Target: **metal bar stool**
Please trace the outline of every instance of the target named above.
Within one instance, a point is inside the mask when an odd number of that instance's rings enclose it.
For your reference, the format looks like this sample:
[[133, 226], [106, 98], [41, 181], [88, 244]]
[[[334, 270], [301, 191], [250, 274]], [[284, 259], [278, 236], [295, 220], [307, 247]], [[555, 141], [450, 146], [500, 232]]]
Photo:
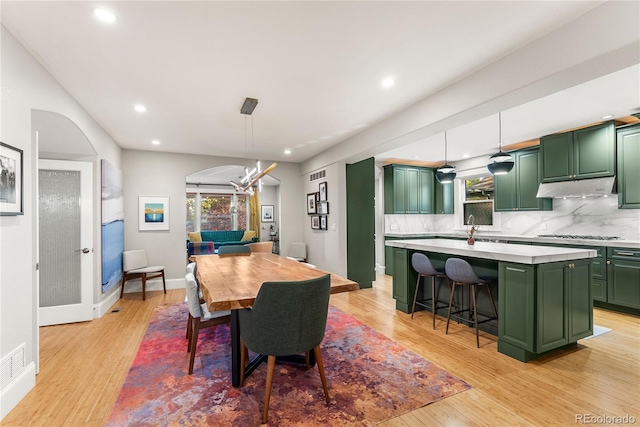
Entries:
[[[469, 263], [463, 259], [457, 258], [448, 258], [445, 264], [445, 271], [447, 275], [453, 283], [447, 318], [446, 333], [447, 334], [451, 316], [458, 320], [468, 323], [470, 327], [472, 322], [475, 327], [477, 346], [479, 349], [479, 343], [478, 324], [497, 319], [498, 316], [494, 300], [488, 285], [496, 280], [493, 278], [479, 278]], [[451, 309], [455, 292], [456, 285], [466, 285], [470, 286], [470, 295], [472, 299], [472, 307], [452, 312]], [[490, 300], [494, 313], [493, 317], [482, 314], [480, 315], [487, 318], [479, 322], [476, 301], [477, 286], [482, 286], [486, 288], [489, 295]], [[457, 315], [464, 312], [469, 312], [469, 319]], [[473, 320], [470, 318], [473, 314]]]
[[[435, 324], [436, 310], [442, 308], [448, 307], [445, 301], [444, 305], [438, 306], [439, 302], [435, 290], [435, 282], [436, 278], [445, 278], [451, 291], [451, 284], [446, 274], [442, 271], [435, 269], [427, 256], [421, 253], [414, 253], [412, 256], [412, 266], [418, 275], [411, 313], [411, 318], [413, 319], [416, 305], [419, 305], [428, 309], [431, 308], [433, 317], [433, 329], [435, 329]], [[426, 299], [421, 301], [417, 301], [417, 298], [422, 277], [431, 277], [431, 298]]]

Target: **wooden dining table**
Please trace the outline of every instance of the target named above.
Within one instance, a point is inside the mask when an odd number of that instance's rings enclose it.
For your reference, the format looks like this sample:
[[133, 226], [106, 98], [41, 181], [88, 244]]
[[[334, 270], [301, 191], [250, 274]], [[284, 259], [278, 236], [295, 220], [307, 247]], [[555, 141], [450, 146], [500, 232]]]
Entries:
[[[250, 308], [253, 304], [260, 288], [264, 282], [278, 281], [296, 281], [312, 279], [330, 274], [331, 278], [331, 294], [350, 291], [359, 289], [359, 285], [353, 281], [334, 274], [285, 257], [266, 252], [254, 252], [247, 256], [193, 255], [190, 259], [197, 264], [197, 273], [204, 299], [210, 311], [231, 310], [231, 323], [230, 327], [232, 363], [232, 384], [235, 388], [240, 386], [240, 376], [242, 368], [240, 361], [240, 335], [239, 310]], [[245, 377], [255, 370], [262, 361], [263, 357], [257, 357], [245, 367]]]

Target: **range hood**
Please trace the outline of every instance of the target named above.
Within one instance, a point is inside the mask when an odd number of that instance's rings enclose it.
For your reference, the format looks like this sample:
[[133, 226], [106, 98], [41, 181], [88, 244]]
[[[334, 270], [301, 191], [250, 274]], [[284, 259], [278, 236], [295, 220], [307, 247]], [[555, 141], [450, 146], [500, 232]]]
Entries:
[[566, 198], [589, 197], [598, 197], [613, 194], [613, 190], [615, 181], [615, 177], [606, 177], [604, 178], [597, 178], [547, 183], [540, 183], [536, 197], [539, 198]]

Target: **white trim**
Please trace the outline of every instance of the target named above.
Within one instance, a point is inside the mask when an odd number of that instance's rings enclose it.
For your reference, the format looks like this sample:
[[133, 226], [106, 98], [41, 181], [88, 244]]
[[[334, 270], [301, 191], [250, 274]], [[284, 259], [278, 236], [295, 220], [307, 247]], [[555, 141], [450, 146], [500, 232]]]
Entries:
[[15, 408], [20, 401], [26, 396], [29, 391], [35, 387], [36, 381], [35, 377], [36, 369], [35, 363], [31, 362], [7, 387], [0, 392], [0, 420], [2, 420], [11, 410]]
[[113, 305], [115, 305], [119, 299], [120, 287], [119, 285], [117, 291], [115, 291], [108, 297], [99, 303], [93, 305], [93, 318], [96, 319], [101, 317], [109, 311]]

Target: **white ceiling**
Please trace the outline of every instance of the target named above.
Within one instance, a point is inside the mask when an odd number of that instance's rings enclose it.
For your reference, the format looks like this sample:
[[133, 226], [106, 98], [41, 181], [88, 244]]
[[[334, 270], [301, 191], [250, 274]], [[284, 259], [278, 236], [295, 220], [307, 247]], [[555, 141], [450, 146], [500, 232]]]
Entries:
[[[106, 2], [84, 1], [50, 2], [2, 1], [2, 23], [123, 148], [297, 162], [303, 162], [503, 58], [601, 5], [603, 1], [424, 2], [238, 2], [130, 1]], [[636, 66], [509, 110], [503, 113], [503, 141], [508, 144], [596, 121], [603, 113], [624, 116], [640, 110], [639, 70]], [[497, 114], [447, 131], [450, 161], [458, 159], [465, 153], [475, 156], [493, 152], [498, 139]], [[378, 161], [389, 157], [435, 161], [443, 159], [443, 133], [390, 151], [375, 153]], [[115, 24], [104, 24], [93, 18], [92, 9], [97, 6], [107, 7], [118, 16]], [[260, 102], [251, 118], [239, 112], [245, 97], [257, 98]], [[397, 81], [391, 89], [382, 89], [380, 81], [390, 75]], [[136, 113], [132, 107], [139, 102], [147, 107], [147, 113]], [[253, 123], [253, 136], [245, 134], [246, 119]], [[154, 139], [161, 141], [158, 147], [149, 143]], [[286, 147], [294, 152], [284, 155]]]

